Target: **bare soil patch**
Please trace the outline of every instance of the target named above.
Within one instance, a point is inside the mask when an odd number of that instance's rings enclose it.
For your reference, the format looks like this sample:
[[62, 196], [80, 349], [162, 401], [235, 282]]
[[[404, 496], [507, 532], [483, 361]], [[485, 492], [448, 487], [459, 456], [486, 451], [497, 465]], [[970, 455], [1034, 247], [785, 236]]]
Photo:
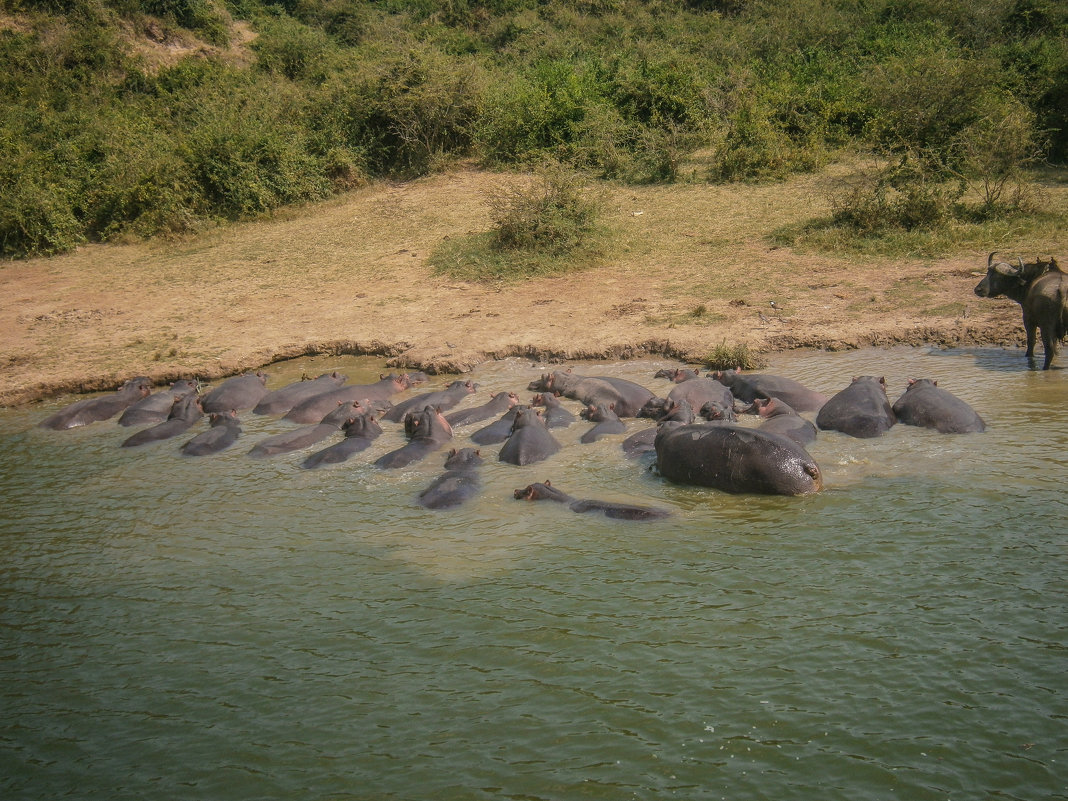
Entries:
[[[0, 278], [0, 405], [20, 404], [63, 392], [111, 389], [132, 375], [146, 375], [161, 383], [183, 377], [216, 378], [310, 353], [382, 354], [399, 367], [458, 373], [488, 359], [519, 355], [541, 360], [628, 358], [656, 353], [697, 362], [718, 343], [746, 343], [755, 351], [913, 344], [1018, 346], [1023, 339], [1018, 305], [980, 299], [972, 291], [985, 267], [986, 252], [964, 252], [947, 259], [858, 260], [799, 253], [770, 245], [766, 234], [779, 225], [809, 218], [823, 208], [827, 175], [801, 177], [784, 186], [750, 187], [692, 185], [612, 188], [606, 204], [608, 222], [617, 232], [617, 246], [603, 266], [570, 275], [516, 284], [485, 285], [454, 281], [435, 275], [425, 258], [442, 239], [488, 228], [487, 191], [515, 178], [468, 168], [403, 184], [378, 183], [333, 200], [249, 224], [223, 227], [188, 241], [89, 246], [65, 256], [4, 264]], [[993, 242], [988, 249], [1065, 255], [1062, 227], [1047, 242]]]

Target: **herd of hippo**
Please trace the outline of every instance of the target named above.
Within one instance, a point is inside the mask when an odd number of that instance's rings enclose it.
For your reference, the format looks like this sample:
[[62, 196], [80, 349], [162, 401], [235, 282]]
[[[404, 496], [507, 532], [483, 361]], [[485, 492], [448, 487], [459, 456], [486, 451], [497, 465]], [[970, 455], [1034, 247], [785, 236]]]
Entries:
[[[231, 447], [241, 435], [240, 412], [275, 416], [294, 423], [293, 429], [257, 441], [247, 453], [251, 458], [267, 458], [330, 443], [304, 457], [301, 466], [310, 469], [347, 460], [369, 448], [389, 423], [404, 427], [405, 444], [377, 458], [375, 468], [396, 470], [424, 459], [454, 442], [454, 429], [485, 423], [467, 435], [473, 446], [449, 449], [442, 474], [418, 496], [418, 503], [433, 510], [457, 506], [479, 492], [483, 447], [500, 444], [497, 460], [523, 466], [548, 459], [562, 447], [552, 430], [576, 424], [579, 416], [593, 424], [578, 441], [586, 444], [607, 437], [619, 437], [623, 459], [649, 458], [659, 475], [674, 483], [714, 488], [731, 493], [803, 495], [822, 489], [821, 469], [806, 449], [822, 429], [862, 438], [878, 437], [898, 422], [948, 433], [981, 432], [986, 427], [977, 413], [967, 404], [928, 379], [913, 380], [892, 405], [883, 379], [863, 375], [829, 398], [787, 377], [734, 370], [707, 373], [681, 368], [658, 371], [654, 377], [671, 383], [663, 398], [635, 381], [604, 375], [580, 375], [569, 369], [543, 374], [527, 387], [534, 396], [524, 404], [517, 392], [497, 392], [482, 404], [462, 404], [476, 393], [478, 384], [459, 379], [440, 390], [397, 399], [427, 378], [421, 373], [383, 376], [375, 383], [349, 385], [345, 376], [335, 371], [269, 391], [264, 372], [231, 377], [201, 396], [198, 382], [183, 380], [155, 393], [148, 378], [130, 379], [114, 394], [78, 401], [47, 417], [39, 426], [59, 431], [118, 416], [119, 425], [140, 428], [121, 443], [127, 448], [182, 436], [207, 417], [210, 425], [181, 444], [181, 454], [201, 457]], [[596, 512], [618, 519], [650, 520], [669, 514], [655, 507], [574, 498], [546, 481], [515, 490], [515, 499], [558, 501], [576, 512]], [[626, 437], [623, 418], [650, 418], [654, 424]], [[757, 414], [759, 426], [738, 423], [738, 414]], [[579, 402], [574, 412], [561, 399]]]

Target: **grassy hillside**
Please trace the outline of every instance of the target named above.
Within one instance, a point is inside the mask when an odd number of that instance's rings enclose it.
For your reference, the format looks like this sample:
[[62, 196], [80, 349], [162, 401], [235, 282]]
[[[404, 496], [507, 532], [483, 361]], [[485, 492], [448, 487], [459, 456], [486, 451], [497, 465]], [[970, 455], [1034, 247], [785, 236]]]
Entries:
[[[771, 181], [821, 167], [845, 153], [871, 153], [873, 168], [836, 199], [830, 227], [864, 236], [937, 227], [949, 219], [991, 220], [1035, 213], [1025, 171], [1041, 160], [1063, 163], [1068, 156], [1068, 7], [1057, 0], [656, 0], [279, 0], [1, 0], [0, 31], [0, 256], [58, 253], [83, 242], [187, 232], [217, 220], [247, 219], [282, 206], [320, 199], [379, 177], [409, 178], [441, 170], [461, 158], [504, 169], [558, 162], [597, 178], [632, 183]], [[818, 242], [823, 233], [800, 227], [795, 236]]]

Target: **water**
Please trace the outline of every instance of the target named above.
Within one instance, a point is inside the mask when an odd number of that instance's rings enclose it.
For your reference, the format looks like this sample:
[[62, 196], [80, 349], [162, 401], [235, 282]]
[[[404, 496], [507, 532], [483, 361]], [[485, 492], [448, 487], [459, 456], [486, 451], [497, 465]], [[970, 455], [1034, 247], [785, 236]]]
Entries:
[[[402, 442], [394, 427], [353, 462], [309, 472], [298, 468], [302, 453], [256, 462], [245, 455], [252, 443], [287, 426], [246, 414], [238, 446], [214, 457], [180, 458], [177, 441], [134, 450], [117, 447], [130, 432], [109, 422], [67, 432], [42, 431], [33, 425], [68, 400], [0, 412], [0, 548], [0, 797], [7, 799], [661, 799], [1068, 799], [1065, 580], [1068, 371], [1029, 372], [1017, 351], [896, 349], [778, 356], [769, 369], [833, 393], [857, 374], [886, 375], [893, 400], [910, 377], [930, 377], [974, 406], [989, 424], [987, 433], [952, 437], [899, 425], [877, 441], [824, 433], [810, 450], [824, 471], [826, 490], [806, 498], [750, 497], [668, 485], [620, 453], [618, 438], [580, 446], [585, 421], [558, 435], [566, 447], [548, 462], [521, 468], [487, 460], [481, 496], [460, 510], [430, 513], [413, 500], [441, 469], [439, 456], [402, 471], [375, 471], [369, 463]], [[547, 478], [574, 495], [665, 506], [674, 513], [667, 521], [632, 524], [511, 499], [512, 489]], [[359, 383], [378, 377], [374, 360], [335, 357], [273, 366], [270, 386], [340, 365]], [[521, 360], [487, 363], [474, 374], [484, 390], [521, 389], [541, 371]], [[590, 367], [634, 379], [665, 395], [670, 385], [651, 376], [667, 359]]]

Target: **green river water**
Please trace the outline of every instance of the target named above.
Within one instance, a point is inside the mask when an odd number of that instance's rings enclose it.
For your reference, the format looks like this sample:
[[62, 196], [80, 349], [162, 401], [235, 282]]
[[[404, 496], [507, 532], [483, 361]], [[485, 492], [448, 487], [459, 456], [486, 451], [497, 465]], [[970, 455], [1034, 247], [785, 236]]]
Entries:
[[[489, 445], [481, 495], [454, 511], [424, 511], [413, 499], [441, 471], [441, 454], [404, 470], [377, 471], [370, 462], [403, 441], [397, 425], [349, 463], [311, 471], [298, 467], [309, 451], [257, 462], [246, 455], [252, 443], [289, 425], [244, 413], [242, 437], [232, 449], [204, 459], [179, 456], [180, 439], [132, 450], [117, 447], [130, 432], [109, 421], [66, 432], [42, 431], [35, 423], [73, 398], [0, 412], [0, 799], [404, 799], [844, 799], [1068, 799], [1068, 560], [1068, 370], [1029, 371], [1019, 351], [893, 349], [777, 355], [768, 369], [832, 394], [860, 374], [885, 375], [894, 401], [910, 377], [930, 377], [974, 406], [989, 424], [984, 434], [948, 436], [901, 425], [875, 441], [824, 432], [810, 449], [825, 475], [825, 490], [805, 498], [738, 496], [668, 484], [621, 453], [619, 436], [582, 446], [583, 421], [559, 433], [563, 451], [537, 466], [502, 465]], [[547, 478], [574, 495], [657, 505], [673, 511], [663, 522], [621, 522], [512, 499], [512, 489]], [[384, 369], [373, 359], [316, 357], [269, 367], [271, 388], [337, 367], [362, 384]], [[519, 390], [549, 366], [505, 359], [478, 367], [476, 405], [501, 388]], [[631, 377], [663, 396], [672, 385], [651, 376], [669, 360], [574, 365], [576, 370]], [[461, 446], [480, 424], [456, 431]]]

